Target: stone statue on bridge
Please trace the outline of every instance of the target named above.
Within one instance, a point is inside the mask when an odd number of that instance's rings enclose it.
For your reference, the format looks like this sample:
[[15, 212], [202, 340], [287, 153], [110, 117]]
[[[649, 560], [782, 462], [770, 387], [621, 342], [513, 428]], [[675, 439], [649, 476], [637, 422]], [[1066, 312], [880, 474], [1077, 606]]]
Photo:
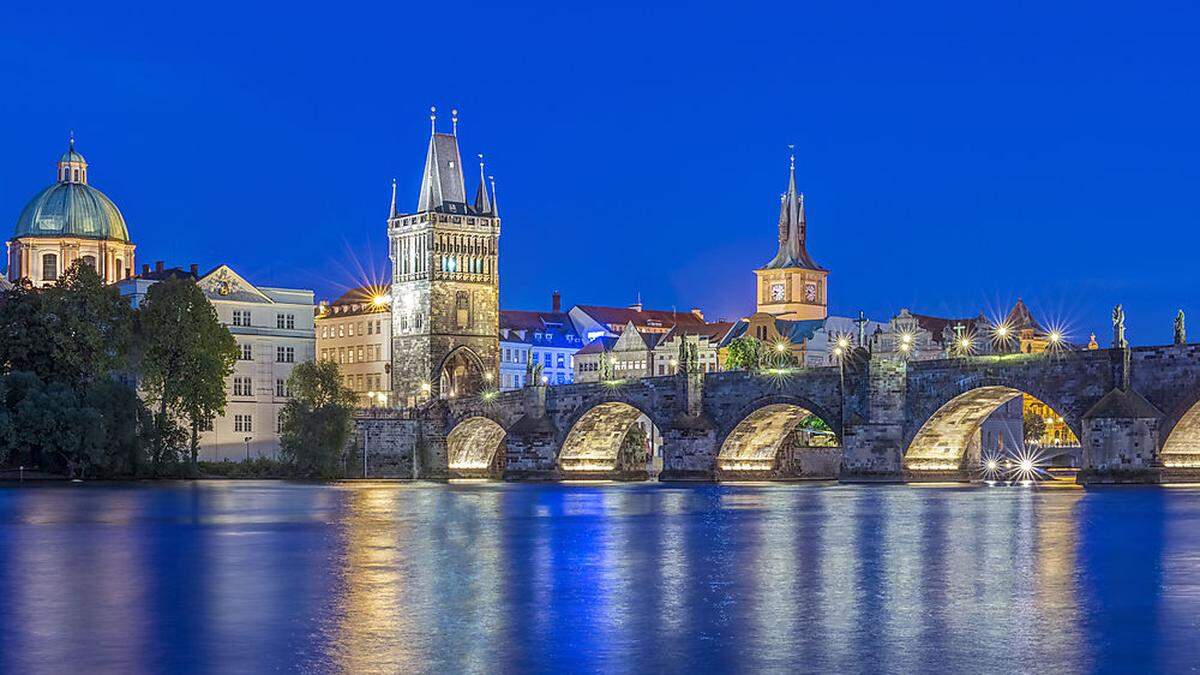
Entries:
[[1185, 345], [1187, 341], [1186, 339], [1185, 316], [1183, 310], [1179, 309], [1175, 318], [1174, 325], [1174, 345]]
[[694, 342], [690, 343], [686, 340], [686, 336], [681, 335], [678, 359], [678, 373], [683, 374], [691, 374], [699, 371], [698, 345]]
[[1113, 331], [1113, 342], [1112, 347], [1122, 349], [1129, 347], [1125, 335], [1125, 313], [1121, 304], [1119, 304], [1114, 307], [1112, 315]]

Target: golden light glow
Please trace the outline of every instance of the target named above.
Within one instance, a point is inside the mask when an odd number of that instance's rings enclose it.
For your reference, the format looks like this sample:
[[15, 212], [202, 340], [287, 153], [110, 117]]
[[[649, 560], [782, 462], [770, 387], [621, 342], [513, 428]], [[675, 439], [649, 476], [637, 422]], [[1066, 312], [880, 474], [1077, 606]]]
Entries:
[[836, 347], [833, 351], [834, 356], [839, 357], [842, 355], [843, 351], [841, 347]]
[[421, 382], [420, 388], [423, 393], [429, 393], [431, 390], [431, 386], [429, 382]]
[[787, 344], [781, 341], [775, 344], [776, 351], [781, 353], [787, 350]]
[[387, 296], [381, 294], [379, 295], [375, 295], [372, 299], [372, 304], [377, 307], [380, 307], [387, 304], [388, 300]]
[[850, 342], [848, 338], [844, 336], [838, 337], [837, 343], [840, 348], [845, 349], [850, 346]]
[[1062, 335], [1057, 331], [1052, 331], [1048, 336], [1049, 341], [1053, 345], [1059, 344], [1062, 340]]
[[492, 382], [494, 378], [493, 374], [490, 372], [486, 373], [485, 373], [484, 377], [487, 382]]
[[911, 344], [913, 340], [913, 335], [909, 333], [905, 332], [900, 334], [900, 339], [903, 346], [907, 346]]

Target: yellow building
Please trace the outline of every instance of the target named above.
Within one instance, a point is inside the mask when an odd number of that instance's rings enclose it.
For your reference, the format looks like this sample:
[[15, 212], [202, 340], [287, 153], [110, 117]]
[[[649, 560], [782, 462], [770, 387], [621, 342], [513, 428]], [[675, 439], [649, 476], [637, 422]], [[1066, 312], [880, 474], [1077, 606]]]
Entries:
[[360, 407], [389, 407], [392, 403], [391, 390], [391, 299], [390, 286], [367, 286], [352, 289], [330, 304], [321, 303], [315, 320], [317, 359], [337, 363], [345, 385], [356, 393]]

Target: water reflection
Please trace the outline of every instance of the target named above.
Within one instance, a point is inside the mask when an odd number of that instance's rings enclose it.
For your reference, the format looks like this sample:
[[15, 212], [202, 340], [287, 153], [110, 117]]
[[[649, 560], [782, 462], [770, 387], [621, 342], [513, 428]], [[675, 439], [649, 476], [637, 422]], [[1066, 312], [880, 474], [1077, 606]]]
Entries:
[[75, 670], [253, 672], [288, 670], [359, 672], [651, 671], [669, 672], [775, 670], [840, 672], [964, 670], [990, 672], [1182, 669], [1200, 658], [1193, 636], [1200, 607], [1200, 491], [1192, 489], [1054, 490], [1027, 488], [669, 485], [362, 484], [327, 486], [262, 483], [208, 483], [158, 486], [0, 489], [0, 670], [10, 672]]

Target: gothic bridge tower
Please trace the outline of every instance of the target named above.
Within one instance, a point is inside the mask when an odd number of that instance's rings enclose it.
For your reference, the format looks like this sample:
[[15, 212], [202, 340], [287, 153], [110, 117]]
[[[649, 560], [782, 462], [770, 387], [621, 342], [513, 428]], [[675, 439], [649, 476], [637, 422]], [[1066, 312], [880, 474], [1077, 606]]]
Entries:
[[479, 164], [479, 181], [474, 200], [468, 203], [457, 137], [457, 111], [452, 112], [452, 133], [438, 133], [435, 110], [431, 109], [431, 134], [417, 205], [414, 213], [402, 214], [397, 210], [394, 181], [388, 226], [390, 259], [392, 263], [392, 319], [393, 323], [392, 380], [397, 403], [409, 406], [431, 398], [450, 398], [472, 395], [493, 387], [498, 377], [499, 361], [498, 292], [498, 244], [500, 224], [493, 183], [485, 173], [481, 154]]
[[801, 320], [824, 319], [827, 315], [827, 271], [815, 263], [807, 251], [806, 244], [807, 228], [803, 193], [797, 193], [795, 177], [795, 159], [793, 154], [790, 161], [789, 179], [786, 193], [782, 197], [778, 228], [778, 251], [774, 258], [755, 272], [757, 279], [757, 312], [770, 314], [783, 319]]

